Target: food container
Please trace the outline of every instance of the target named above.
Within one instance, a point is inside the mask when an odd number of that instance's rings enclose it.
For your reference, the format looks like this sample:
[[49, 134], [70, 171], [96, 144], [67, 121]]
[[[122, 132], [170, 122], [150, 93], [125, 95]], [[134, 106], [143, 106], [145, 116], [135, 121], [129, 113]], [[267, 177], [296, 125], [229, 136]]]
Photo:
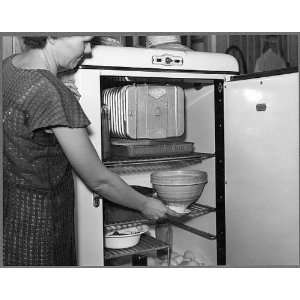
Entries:
[[141, 226], [140, 225], [141, 229], [139, 229], [135, 227], [127, 228], [119, 230], [116, 230], [105, 234], [105, 246], [106, 248], [115, 249], [122, 249], [132, 247], [138, 244], [140, 240], [141, 235], [147, 231], [148, 231], [148, 226], [143, 225], [145, 226]]
[[174, 171], [161, 171], [155, 172], [151, 174], [151, 182], [154, 188], [157, 193], [158, 198], [165, 203], [167, 207], [179, 213], [184, 213], [189, 205], [197, 201], [200, 197], [207, 182], [207, 173], [203, 171], [195, 170], [176, 170]]

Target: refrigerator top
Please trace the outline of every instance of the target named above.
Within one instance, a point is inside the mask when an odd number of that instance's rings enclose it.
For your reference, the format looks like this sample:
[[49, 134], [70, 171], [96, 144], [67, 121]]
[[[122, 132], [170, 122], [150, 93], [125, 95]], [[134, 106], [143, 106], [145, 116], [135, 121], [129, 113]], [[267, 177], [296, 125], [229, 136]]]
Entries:
[[170, 50], [166, 49], [154, 49], [146, 48], [124, 47], [100, 46], [93, 47], [92, 58], [86, 58], [80, 68], [99, 68], [103, 67], [145, 69], [177, 70], [184, 71], [196, 71], [211, 72], [235, 74], [239, 71], [238, 62], [233, 56], [227, 54], [217, 53], [212, 53], [193, 51]]

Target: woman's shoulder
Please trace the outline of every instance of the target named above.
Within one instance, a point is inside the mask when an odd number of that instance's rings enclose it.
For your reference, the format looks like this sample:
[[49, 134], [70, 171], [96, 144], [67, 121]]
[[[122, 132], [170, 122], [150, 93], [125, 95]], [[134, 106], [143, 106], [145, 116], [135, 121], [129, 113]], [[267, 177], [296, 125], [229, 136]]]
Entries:
[[8, 56], [10, 57], [7, 57], [3, 59], [2, 58], [2, 63], [3, 67], [5, 65], [7, 65], [8, 62], [10, 62], [8, 61], [12, 59], [12, 56]]
[[15, 55], [16, 54], [12, 55], [3, 59], [2, 62], [2, 69], [4, 75], [5, 73], [14, 71], [14, 67], [12, 63], [12, 60]]
[[15, 54], [9, 57], [8, 57], [3, 60], [3, 72], [7, 73], [8, 76], [14, 77], [18, 77], [18, 79], [27, 80], [33, 85], [37, 86], [52, 92], [53, 93], [62, 91], [66, 92], [67, 87], [62, 83], [62, 81], [49, 71], [45, 69], [25, 69], [17, 67], [13, 64], [13, 58], [18, 54]]
[[34, 69], [21, 68], [13, 64], [13, 58], [18, 54], [15, 54], [9, 57], [8, 57], [3, 60], [3, 78], [8, 82], [18, 82], [18, 88], [22, 88], [22, 86], [27, 87], [32, 91], [36, 91], [40, 92], [42, 90], [46, 90], [54, 92], [57, 88], [57, 84], [54, 83], [56, 78], [53, 74], [46, 70], [38, 69]]
[[76, 99], [68, 87], [58, 78], [49, 71], [47, 70], [43, 70], [39, 69], [35, 71], [40, 75], [40, 79], [42, 82], [43, 88], [47, 88], [48, 92], [55, 93], [61, 98], [66, 99], [72, 98], [70, 99], [72, 100]]

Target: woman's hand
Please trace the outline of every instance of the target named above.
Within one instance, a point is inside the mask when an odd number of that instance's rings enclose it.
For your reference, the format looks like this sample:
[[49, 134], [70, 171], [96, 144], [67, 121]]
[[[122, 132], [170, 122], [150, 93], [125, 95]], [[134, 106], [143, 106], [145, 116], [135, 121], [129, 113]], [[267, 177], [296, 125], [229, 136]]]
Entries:
[[144, 204], [141, 211], [143, 214], [149, 218], [157, 220], [158, 219], [164, 217], [168, 210], [166, 206], [159, 200], [154, 198], [148, 197]]

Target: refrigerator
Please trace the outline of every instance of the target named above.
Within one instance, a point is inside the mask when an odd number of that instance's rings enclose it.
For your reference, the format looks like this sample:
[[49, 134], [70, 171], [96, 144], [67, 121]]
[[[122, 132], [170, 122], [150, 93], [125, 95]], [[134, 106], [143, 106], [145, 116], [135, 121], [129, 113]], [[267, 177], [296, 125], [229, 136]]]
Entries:
[[[197, 202], [207, 211], [199, 217], [177, 222], [176, 226], [172, 224], [173, 236], [171, 251], [183, 252], [189, 249], [207, 266], [246, 266], [299, 265], [299, 80], [298, 69], [290, 69], [274, 72], [240, 76], [238, 72], [238, 63], [232, 56], [219, 53], [209, 53], [160, 49], [147, 49], [128, 47], [118, 47], [98, 46], [93, 49], [92, 57], [86, 59], [77, 71], [71, 75], [81, 95], [80, 103], [91, 122], [88, 131], [93, 144], [104, 164], [113, 171], [118, 173], [128, 184], [151, 187], [150, 175], [154, 170], [173, 168], [202, 170], [208, 173], [208, 182], [201, 197]], [[174, 157], [143, 160], [113, 160], [104, 158], [105, 145], [102, 122], [103, 91], [108, 88], [125, 85], [144, 84], [179, 85], [184, 89], [185, 109], [185, 140], [194, 143], [194, 153], [177, 159]], [[104, 230], [107, 225], [103, 220], [103, 199], [88, 189], [75, 174], [77, 253], [80, 266], [101, 266], [106, 265], [108, 251], [104, 243]]]

